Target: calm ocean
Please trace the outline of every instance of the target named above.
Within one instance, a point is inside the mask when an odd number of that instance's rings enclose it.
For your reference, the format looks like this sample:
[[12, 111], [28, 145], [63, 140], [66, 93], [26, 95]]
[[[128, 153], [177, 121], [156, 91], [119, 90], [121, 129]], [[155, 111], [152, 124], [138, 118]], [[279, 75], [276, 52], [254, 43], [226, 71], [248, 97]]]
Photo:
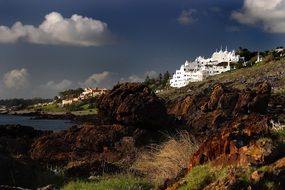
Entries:
[[34, 117], [26, 116], [6, 115], [0, 115], [0, 125], [13, 124], [19, 124], [25, 126], [30, 126], [34, 128], [39, 130], [43, 130], [60, 131], [68, 128], [74, 125], [76, 125], [75, 124], [68, 120], [61, 120], [57, 119], [53, 120], [41, 119], [31, 119]]

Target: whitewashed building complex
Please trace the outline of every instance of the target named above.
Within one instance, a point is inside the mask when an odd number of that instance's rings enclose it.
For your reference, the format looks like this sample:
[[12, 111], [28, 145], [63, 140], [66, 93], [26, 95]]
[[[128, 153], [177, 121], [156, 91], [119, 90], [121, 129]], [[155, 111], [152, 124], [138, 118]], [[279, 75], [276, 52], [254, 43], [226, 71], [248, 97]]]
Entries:
[[234, 65], [240, 60], [240, 56], [236, 54], [234, 50], [232, 51], [227, 51], [227, 48], [224, 52], [222, 49], [219, 51], [217, 51], [212, 54], [211, 58], [205, 58], [200, 56], [196, 58], [193, 62], [186, 61], [185, 64], [181, 65], [180, 69], [175, 72], [171, 80], [170, 81], [170, 86], [178, 88], [186, 86], [189, 82], [194, 82], [201, 81], [207, 78], [207, 77], [225, 72], [235, 68]]

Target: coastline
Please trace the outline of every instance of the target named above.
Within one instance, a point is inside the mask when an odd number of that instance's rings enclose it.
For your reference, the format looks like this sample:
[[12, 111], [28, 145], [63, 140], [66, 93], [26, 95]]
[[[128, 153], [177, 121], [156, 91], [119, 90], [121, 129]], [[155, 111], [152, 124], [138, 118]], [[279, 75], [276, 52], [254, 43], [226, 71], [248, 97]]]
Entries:
[[18, 111], [11, 111], [3, 113], [4, 112], [0, 113], [0, 115], [7, 115], [24, 116], [33, 117], [30, 119], [37, 120], [69, 120], [77, 124], [77, 125], [89, 123], [97, 123], [99, 122], [97, 114], [96, 114], [89, 112], [88, 113], [83, 111], [69, 112], [42, 112], [27, 110], [20, 110]]

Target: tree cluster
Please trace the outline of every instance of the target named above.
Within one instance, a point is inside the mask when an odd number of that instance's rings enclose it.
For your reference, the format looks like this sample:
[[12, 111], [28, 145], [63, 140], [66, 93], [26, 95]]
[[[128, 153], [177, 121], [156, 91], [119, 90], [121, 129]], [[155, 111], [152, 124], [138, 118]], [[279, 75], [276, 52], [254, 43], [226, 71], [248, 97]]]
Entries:
[[39, 98], [36, 98], [32, 99], [14, 99], [0, 100], [0, 105], [3, 106], [9, 107], [9, 108], [13, 107], [17, 106], [15, 107], [23, 108], [23, 109], [28, 107], [28, 106], [40, 103], [46, 103], [51, 101], [51, 99], [43, 99]]
[[59, 93], [59, 97], [60, 95], [61, 99], [70, 99], [78, 97], [84, 90], [82, 88], [78, 88], [76, 89], [70, 89], [60, 92]]
[[168, 86], [170, 78], [171, 78], [171, 74], [167, 71], [163, 74], [160, 73], [157, 77], [151, 78], [148, 76], [146, 78], [144, 82], [143, 83], [148, 86], [153, 90], [160, 90], [164, 89]]

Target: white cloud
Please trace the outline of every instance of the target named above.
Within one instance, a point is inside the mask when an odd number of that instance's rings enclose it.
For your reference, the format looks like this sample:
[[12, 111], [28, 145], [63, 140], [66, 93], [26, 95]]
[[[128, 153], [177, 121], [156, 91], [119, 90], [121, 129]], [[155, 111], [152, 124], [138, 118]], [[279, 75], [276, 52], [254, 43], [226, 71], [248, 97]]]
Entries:
[[29, 75], [27, 70], [24, 68], [20, 69], [15, 69], [8, 72], [4, 74], [3, 81], [4, 85], [8, 88], [11, 89], [18, 89], [26, 87], [28, 84], [28, 79]]
[[90, 76], [82, 83], [80, 83], [80, 86], [87, 87], [99, 87], [97, 86], [103, 87], [112, 85], [113, 81], [115, 77], [115, 74], [107, 71], [105, 71], [101, 73], [95, 73]]
[[111, 43], [113, 42], [114, 38], [108, 29], [107, 24], [101, 21], [90, 18], [85, 17], [75, 14], [68, 18], [64, 18], [61, 14], [56, 12], [53, 12], [45, 16], [45, 20], [37, 27], [30, 25], [24, 25], [20, 22], [17, 22], [10, 28], [6, 26], [0, 26], [0, 43], [14, 43], [21, 40], [31, 43], [40, 44], [66, 45], [85, 46], [98, 46]]
[[129, 77], [125, 78], [121, 78], [121, 80], [119, 81], [124, 82], [143, 82], [148, 75], [150, 78], [154, 78], [158, 76], [157, 72], [153, 71], [148, 71], [143, 74], [141, 75], [130, 75]]
[[244, 0], [244, 4], [242, 9], [237, 11], [234, 11], [231, 16], [232, 18], [236, 20], [242, 24], [251, 25], [261, 25], [265, 31], [273, 33], [285, 33], [285, 0], [269, 0], [271, 1], [265, 0]]
[[185, 10], [183, 10], [177, 20], [180, 24], [184, 25], [188, 25], [193, 23], [197, 21], [197, 20], [198, 19], [193, 16], [196, 11], [197, 10], [191, 9], [187, 11]]
[[46, 88], [51, 89], [57, 91], [57, 92], [66, 90], [72, 87], [72, 82], [69, 80], [65, 79], [57, 83], [55, 81], [51, 81], [47, 82], [44, 86], [43, 84], [43, 88]]

